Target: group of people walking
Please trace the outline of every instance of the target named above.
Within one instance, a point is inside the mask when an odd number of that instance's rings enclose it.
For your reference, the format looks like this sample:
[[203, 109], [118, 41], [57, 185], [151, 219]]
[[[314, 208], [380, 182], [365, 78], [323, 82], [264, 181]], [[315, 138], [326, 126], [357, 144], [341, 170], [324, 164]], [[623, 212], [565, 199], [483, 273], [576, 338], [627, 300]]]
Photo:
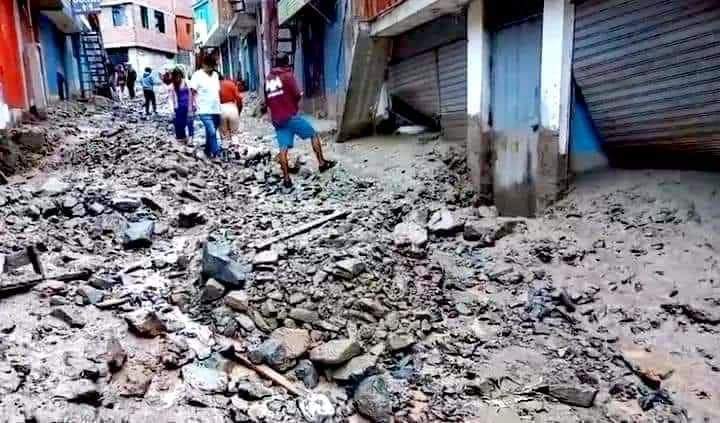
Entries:
[[208, 55], [203, 58], [201, 68], [194, 73], [189, 80], [183, 69], [178, 66], [171, 71], [169, 79], [172, 89], [172, 102], [175, 114], [174, 124], [176, 137], [179, 141], [184, 142], [193, 137], [193, 120], [196, 115], [204, 126], [206, 139], [205, 148], [205, 153], [209, 158], [219, 157], [223, 151], [218, 139], [218, 131], [223, 142], [229, 142], [233, 134], [238, 131], [242, 106], [242, 98], [238, 86], [234, 81], [224, 78], [216, 69], [217, 64], [214, 56]]
[[[133, 100], [136, 96], [135, 90], [137, 81], [137, 73], [130, 63], [126, 64], [118, 64], [114, 66], [110, 65], [109, 69], [110, 87], [113, 98], [122, 102], [125, 96], [125, 89], [127, 89], [128, 97]], [[159, 85], [159, 81], [154, 78], [151, 67], [145, 67], [141, 80], [141, 84], [145, 101], [144, 106], [146, 115], [150, 115], [151, 107], [153, 113], [157, 113], [157, 103], [154, 89], [155, 85]]]
[[114, 98], [121, 100], [124, 98], [124, 94], [126, 87], [128, 92], [129, 98], [134, 99], [135, 97], [135, 86], [137, 79], [137, 73], [131, 64], [117, 64], [116, 66], [108, 65], [108, 72], [112, 94]]
[[[189, 77], [184, 67], [178, 65], [158, 79], [154, 78], [152, 68], [145, 68], [141, 81], [145, 100], [145, 113], [150, 115], [150, 106], [156, 114], [155, 86], [164, 83], [170, 87], [174, 116], [174, 130], [176, 139], [181, 142], [189, 142], [194, 136], [194, 116], [198, 117], [205, 129], [205, 155], [210, 158], [220, 157], [223, 149], [218, 141], [218, 131], [223, 142], [228, 142], [239, 128], [242, 99], [238, 86], [234, 81], [224, 78], [217, 70], [216, 55], [209, 54], [202, 57], [201, 67]], [[323, 172], [334, 167], [336, 162], [325, 159], [319, 137], [309, 121], [299, 114], [299, 104], [303, 95], [299, 89], [289, 64], [289, 57], [281, 54], [275, 60], [274, 66], [265, 79], [265, 99], [276, 134], [280, 152], [277, 157], [283, 176], [283, 186], [292, 188], [292, 181], [289, 175], [288, 153], [294, 146], [294, 138], [311, 139], [319, 170]], [[113, 91], [121, 100], [123, 87], [127, 86], [130, 99], [135, 97], [134, 87], [138, 76], [129, 64], [125, 66], [118, 65], [113, 76]]]

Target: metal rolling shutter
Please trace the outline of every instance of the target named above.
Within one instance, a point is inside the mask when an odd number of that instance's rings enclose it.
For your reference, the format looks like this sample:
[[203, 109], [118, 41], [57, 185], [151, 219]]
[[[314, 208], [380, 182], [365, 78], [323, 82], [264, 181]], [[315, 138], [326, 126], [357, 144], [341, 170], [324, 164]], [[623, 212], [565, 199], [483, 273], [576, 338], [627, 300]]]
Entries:
[[[624, 151], [642, 151], [647, 153], [690, 152], [702, 152], [720, 156], [720, 2], [704, 0], [590, 0], [576, 4], [573, 72], [585, 98], [596, 126], [610, 148], [620, 148]], [[630, 149], [625, 147], [643, 147]]]
[[438, 48], [438, 67], [441, 125], [444, 138], [450, 140], [458, 140], [465, 139], [467, 135], [467, 91], [466, 87], [467, 75], [467, 42], [463, 40]]
[[432, 50], [412, 57], [390, 66], [388, 90], [391, 95], [397, 95], [418, 111], [428, 116], [437, 116], [440, 112], [440, 104], [438, 84], [438, 73], [436, 51]]

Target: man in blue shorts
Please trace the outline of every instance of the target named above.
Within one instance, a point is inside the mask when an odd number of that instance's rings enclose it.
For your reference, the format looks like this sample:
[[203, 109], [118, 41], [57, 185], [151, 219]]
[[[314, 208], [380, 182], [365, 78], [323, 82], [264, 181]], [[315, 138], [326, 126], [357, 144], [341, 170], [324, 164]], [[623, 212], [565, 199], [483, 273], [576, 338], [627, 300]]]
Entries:
[[299, 114], [299, 102], [303, 96], [299, 90], [292, 71], [289, 67], [289, 61], [287, 55], [281, 54], [275, 59], [275, 67], [268, 73], [265, 84], [266, 103], [275, 129], [280, 150], [279, 159], [283, 176], [283, 185], [287, 188], [292, 187], [292, 181], [289, 176], [288, 150], [294, 147], [294, 135], [302, 139], [312, 139], [312, 147], [317, 159], [320, 172], [324, 172], [335, 166], [336, 162], [324, 158], [319, 136], [309, 122]]

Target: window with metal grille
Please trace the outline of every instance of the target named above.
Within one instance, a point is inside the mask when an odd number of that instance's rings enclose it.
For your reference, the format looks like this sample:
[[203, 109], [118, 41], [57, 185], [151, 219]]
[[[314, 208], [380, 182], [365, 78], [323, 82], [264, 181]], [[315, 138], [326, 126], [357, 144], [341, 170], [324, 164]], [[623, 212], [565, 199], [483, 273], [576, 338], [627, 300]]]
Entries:
[[112, 7], [112, 16], [113, 26], [117, 27], [125, 25], [125, 5], [117, 5]]
[[147, 7], [143, 6], [140, 6], [140, 10], [141, 20], [142, 27], [148, 29], [149, 27], [149, 20], [148, 11]]
[[158, 11], [154, 11], [155, 25], [156, 30], [160, 32], [161, 33], [165, 33], [165, 26], [164, 15], [162, 12]]

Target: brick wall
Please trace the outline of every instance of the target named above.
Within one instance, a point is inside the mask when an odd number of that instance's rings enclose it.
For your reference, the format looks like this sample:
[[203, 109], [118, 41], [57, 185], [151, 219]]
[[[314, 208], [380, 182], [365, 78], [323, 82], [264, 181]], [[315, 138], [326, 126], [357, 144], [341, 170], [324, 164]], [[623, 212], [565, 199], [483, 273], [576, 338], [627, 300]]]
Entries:
[[[173, 4], [165, 0], [144, 0], [140, 2], [124, 3], [120, 1], [114, 1], [106, 0], [103, 4], [102, 11], [100, 15], [100, 24], [104, 43], [106, 48], [134, 47], [143, 47], [168, 53], [176, 54], [177, 50], [175, 20], [175, 15], [168, 4]], [[112, 16], [112, 5], [123, 4], [125, 9], [125, 23], [121, 26], [114, 26]], [[165, 32], [161, 33], [155, 27], [155, 11], [162, 11], [165, 25]], [[141, 16], [141, 5], [148, 8], [148, 28], [143, 28]]]

